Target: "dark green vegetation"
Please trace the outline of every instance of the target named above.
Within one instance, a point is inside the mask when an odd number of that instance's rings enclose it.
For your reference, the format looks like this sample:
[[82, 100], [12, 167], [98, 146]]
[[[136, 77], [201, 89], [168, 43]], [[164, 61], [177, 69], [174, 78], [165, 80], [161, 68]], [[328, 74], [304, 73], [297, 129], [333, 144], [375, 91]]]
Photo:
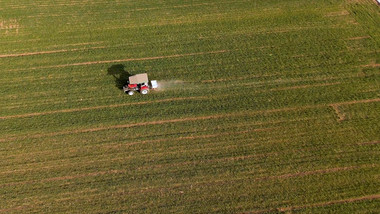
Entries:
[[[132, 1], [2, 0], [0, 6], [0, 213], [114, 213], [168, 213], [259, 212], [370, 213], [380, 210], [380, 151], [380, 96], [379, 91], [380, 9], [372, 0], [235, 0], [198, 0]], [[148, 72], [151, 78], [171, 84], [166, 90], [131, 97], [122, 93], [117, 79], [126, 75], [120, 71], [131, 73]], [[110, 68], [124, 69], [110, 75]]]

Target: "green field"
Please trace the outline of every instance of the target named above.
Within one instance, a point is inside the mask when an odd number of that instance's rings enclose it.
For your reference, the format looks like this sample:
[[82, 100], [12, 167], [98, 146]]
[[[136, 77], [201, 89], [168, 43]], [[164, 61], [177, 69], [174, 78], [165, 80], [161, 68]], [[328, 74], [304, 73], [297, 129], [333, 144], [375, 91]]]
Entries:
[[[373, 0], [129, 0], [1, 0], [0, 8], [0, 213], [377, 213], [380, 209], [380, 8]], [[126, 76], [143, 72], [167, 86], [164, 90], [154, 91], [147, 95], [127, 96], [120, 88]]]

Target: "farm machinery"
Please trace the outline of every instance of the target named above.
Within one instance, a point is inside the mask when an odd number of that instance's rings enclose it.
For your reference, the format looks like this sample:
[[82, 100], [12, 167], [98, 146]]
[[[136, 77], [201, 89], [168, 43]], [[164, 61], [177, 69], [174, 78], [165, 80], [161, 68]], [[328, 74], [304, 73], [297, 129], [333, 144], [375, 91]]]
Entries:
[[149, 85], [149, 82], [148, 77], [147, 73], [144, 73], [135, 75], [129, 77], [129, 80], [125, 86], [123, 86], [123, 91], [129, 95], [132, 95], [137, 91], [144, 95], [148, 93], [150, 89], [154, 89], [158, 88], [158, 85], [156, 80], [151, 80]]

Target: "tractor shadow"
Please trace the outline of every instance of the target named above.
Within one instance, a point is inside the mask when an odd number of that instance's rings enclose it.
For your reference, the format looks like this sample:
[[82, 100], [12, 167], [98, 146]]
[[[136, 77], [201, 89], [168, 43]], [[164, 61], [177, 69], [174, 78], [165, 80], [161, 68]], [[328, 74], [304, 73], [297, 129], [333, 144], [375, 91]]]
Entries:
[[125, 70], [125, 66], [121, 64], [115, 64], [117, 65], [113, 65], [106, 70], [108, 71], [107, 73], [108, 75], [112, 75], [115, 79], [115, 85], [118, 89], [122, 90], [124, 85], [126, 84], [129, 79], [129, 76], [131, 76], [131, 74]]

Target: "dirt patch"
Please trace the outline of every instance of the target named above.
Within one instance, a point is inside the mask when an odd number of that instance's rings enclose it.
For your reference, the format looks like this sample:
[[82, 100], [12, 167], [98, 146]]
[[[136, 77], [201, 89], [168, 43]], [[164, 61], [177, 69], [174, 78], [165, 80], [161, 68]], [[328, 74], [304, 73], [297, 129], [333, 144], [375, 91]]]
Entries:
[[16, 19], [10, 19], [8, 20], [0, 20], [0, 33], [9, 34], [17, 34], [19, 33], [20, 25], [18, 20]]
[[330, 105], [334, 110], [336, 114], [338, 117], [338, 122], [342, 121], [346, 119], [346, 114], [342, 111], [339, 109], [339, 105]]

